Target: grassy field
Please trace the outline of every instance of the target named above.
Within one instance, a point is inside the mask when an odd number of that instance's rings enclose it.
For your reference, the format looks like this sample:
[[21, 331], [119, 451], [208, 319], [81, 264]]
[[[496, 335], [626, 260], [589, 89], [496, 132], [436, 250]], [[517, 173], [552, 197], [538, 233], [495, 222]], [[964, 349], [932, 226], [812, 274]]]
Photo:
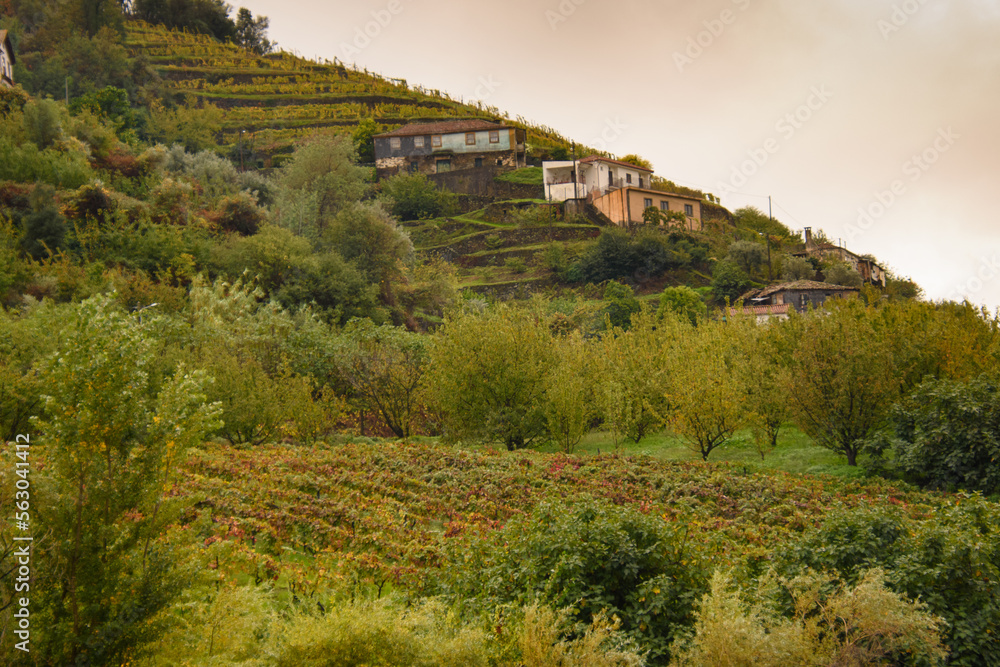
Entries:
[[[793, 473], [834, 475], [846, 478], [863, 477], [863, 469], [847, 465], [845, 458], [815, 444], [813, 440], [793, 426], [787, 426], [780, 432], [777, 448], [770, 452], [762, 459], [754, 444], [752, 434], [748, 431], [739, 432], [731, 441], [711, 453], [708, 462], [725, 462], [745, 467], [748, 471], [755, 472], [779, 471]], [[642, 439], [638, 444], [627, 440], [622, 446], [620, 452], [625, 455], [642, 455], [670, 461], [699, 461], [701, 456], [691, 449], [682, 439], [670, 433], [657, 433]], [[603, 431], [595, 431], [585, 436], [573, 453], [580, 455], [592, 455], [614, 453], [614, 444], [610, 434]], [[539, 448], [543, 452], [554, 452], [558, 449], [550, 444]]]

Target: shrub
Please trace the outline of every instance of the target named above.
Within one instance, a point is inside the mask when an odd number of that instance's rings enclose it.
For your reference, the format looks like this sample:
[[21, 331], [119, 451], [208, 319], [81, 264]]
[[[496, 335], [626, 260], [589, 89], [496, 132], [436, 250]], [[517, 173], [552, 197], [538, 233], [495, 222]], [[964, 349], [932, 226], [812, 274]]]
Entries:
[[527, 268], [527, 263], [522, 257], [510, 257], [505, 260], [505, 267], [509, 270], [516, 274], [522, 274], [526, 272]]
[[259, 208], [253, 196], [246, 193], [240, 193], [233, 196], [222, 198], [219, 204], [218, 215], [218, 224], [224, 230], [237, 233], [246, 236], [255, 235], [265, 219], [265, 212]]
[[859, 287], [863, 284], [863, 279], [859, 272], [849, 264], [845, 262], [839, 262], [824, 270], [825, 278], [825, 282], [836, 285], [855, 287]]
[[388, 207], [392, 214], [404, 221], [433, 218], [454, 214], [457, 210], [457, 197], [453, 193], [439, 188], [421, 173], [401, 174], [389, 179], [382, 184], [382, 192], [390, 201]]
[[908, 481], [928, 488], [948, 490], [962, 489], [993, 494], [1000, 492], [1000, 398], [996, 379], [985, 375], [967, 382], [948, 380], [928, 380], [892, 410], [887, 429], [873, 438], [871, 448], [879, 453], [889, 451], [892, 455], [883, 465]]
[[680, 631], [694, 623], [695, 604], [706, 588], [698, 554], [692, 552], [676, 527], [666, 524], [661, 518], [592, 501], [570, 505], [542, 502], [527, 518], [511, 521], [504, 528], [468, 546], [457, 547], [452, 553], [445, 574], [445, 587], [450, 593], [467, 596], [488, 609], [503, 603], [530, 604], [536, 602], [560, 609], [570, 608], [576, 636], [582, 636], [593, 620], [601, 615], [620, 618], [622, 632], [636, 641], [653, 662], [666, 658], [670, 644]]

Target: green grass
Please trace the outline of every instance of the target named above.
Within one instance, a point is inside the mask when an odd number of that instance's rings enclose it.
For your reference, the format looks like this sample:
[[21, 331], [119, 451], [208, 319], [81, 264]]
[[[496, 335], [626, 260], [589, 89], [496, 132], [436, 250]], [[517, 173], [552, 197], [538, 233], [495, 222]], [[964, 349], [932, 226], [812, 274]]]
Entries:
[[496, 180], [518, 184], [537, 185], [542, 185], [543, 171], [541, 167], [527, 167], [508, 172], [496, 177]]
[[[713, 451], [709, 457], [709, 462], [725, 462], [742, 466], [752, 472], [778, 471], [801, 474], [824, 474], [842, 477], [864, 477], [864, 469], [848, 466], [845, 458], [815, 444], [813, 440], [794, 426], [786, 426], [780, 432], [777, 448], [770, 452], [762, 459], [754, 446], [752, 434], [747, 430], [739, 432], [729, 442]], [[644, 455], [667, 460], [680, 461], [700, 460], [700, 455], [688, 448], [682, 439], [675, 435], [667, 433], [659, 433], [645, 437], [637, 444], [626, 440], [619, 451], [628, 455]], [[614, 452], [614, 445], [610, 433], [602, 431], [592, 431], [576, 446], [574, 453], [580, 455], [606, 454]], [[545, 445], [538, 448], [542, 453], [559, 451], [555, 445]]]

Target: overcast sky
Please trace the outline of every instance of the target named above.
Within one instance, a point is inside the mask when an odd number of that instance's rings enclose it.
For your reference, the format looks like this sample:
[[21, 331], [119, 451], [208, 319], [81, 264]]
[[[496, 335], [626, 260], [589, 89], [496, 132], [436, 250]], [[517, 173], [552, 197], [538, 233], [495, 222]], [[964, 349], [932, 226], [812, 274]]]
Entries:
[[770, 194], [774, 215], [792, 229], [819, 228], [857, 253], [872, 253], [899, 275], [915, 279], [932, 299], [967, 299], [994, 309], [1000, 306], [1000, 229], [996, 199], [1000, 174], [1000, 0], [710, 0], [695, 2], [640, 0], [349, 0], [250, 0], [232, 3], [270, 17], [270, 36], [283, 48], [309, 58], [337, 59], [469, 100], [475, 98], [559, 131], [568, 138], [621, 155], [636, 153], [652, 161], [657, 175], [716, 194], [730, 210], [751, 204], [766, 211]]

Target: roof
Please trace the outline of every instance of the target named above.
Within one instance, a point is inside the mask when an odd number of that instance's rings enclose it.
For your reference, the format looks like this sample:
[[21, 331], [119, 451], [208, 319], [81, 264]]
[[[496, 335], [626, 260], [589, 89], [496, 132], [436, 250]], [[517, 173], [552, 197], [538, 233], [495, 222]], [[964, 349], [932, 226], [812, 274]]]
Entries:
[[9, 39], [8, 32], [7, 30], [0, 30], [0, 44], [3, 44], [6, 48], [12, 64], [16, 63], [13, 47]]
[[654, 170], [638, 166], [633, 164], [596, 155], [591, 155], [578, 161], [581, 163], [606, 162], [633, 169], [650, 173]]
[[633, 186], [628, 185], [621, 188], [643, 193], [655, 194], [662, 197], [667, 196], [674, 198], [686, 199], [698, 202], [704, 202], [703, 199], [693, 196], [673, 192]]
[[504, 124], [481, 119], [465, 119], [426, 123], [411, 123], [392, 131], [376, 135], [375, 138], [390, 137], [413, 136], [436, 134], [446, 134], [478, 131], [512, 129]]
[[729, 314], [734, 315], [740, 314], [747, 315], [777, 315], [788, 314], [792, 304], [787, 304], [767, 305], [758, 305], [744, 306], [741, 308], [729, 308]]
[[808, 280], [799, 280], [766, 287], [758, 290], [752, 290], [741, 296], [739, 300], [748, 301], [754, 299], [768, 297], [776, 293], [786, 291], [807, 291], [811, 290], [818, 291], [859, 291], [859, 288]]

